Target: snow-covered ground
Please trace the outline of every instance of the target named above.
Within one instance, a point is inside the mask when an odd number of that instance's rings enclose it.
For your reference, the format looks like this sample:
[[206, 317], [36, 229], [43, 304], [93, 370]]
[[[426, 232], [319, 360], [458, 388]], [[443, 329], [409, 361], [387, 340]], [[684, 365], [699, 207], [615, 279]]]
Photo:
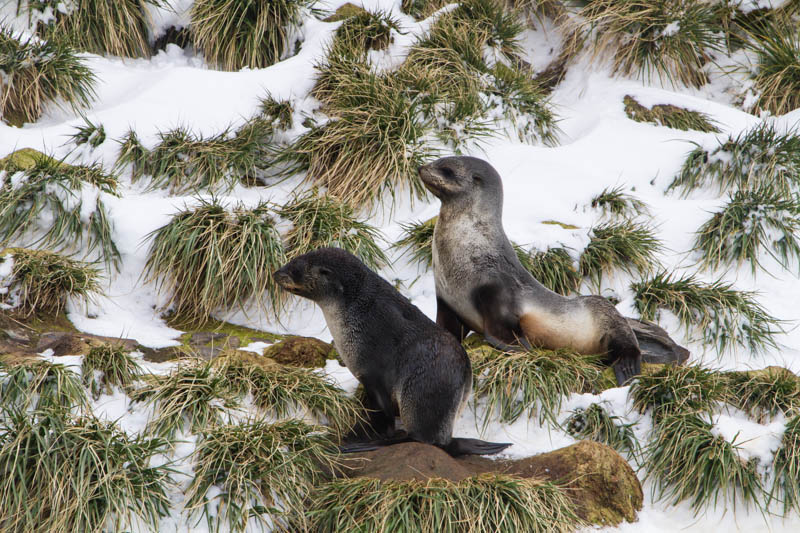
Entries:
[[[677, 341], [691, 348], [693, 362], [702, 361], [721, 369], [746, 369], [778, 364], [800, 373], [800, 330], [797, 326], [800, 291], [796, 264], [786, 270], [764, 253], [765, 270], [752, 275], [748, 267], [713, 273], [696, 270], [697, 255], [690, 252], [695, 232], [728, 197], [713, 190], [698, 190], [686, 198], [664, 192], [695, 143], [708, 147], [763, 120], [734, 107], [729, 89], [740, 81], [719, 73], [703, 90], [678, 88], [611, 76], [608, 66], [587, 60], [573, 66], [551, 97], [562, 133], [557, 147], [531, 146], [499, 135], [467, 150], [490, 161], [502, 175], [505, 191], [504, 224], [509, 237], [517, 243], [543, 248], [560, 244], [572, 248], [576, 257], [588, 242], [589, 229], [601, 219], [601, 213], [589, 207], [591, 198], [607, 187], [622, 185], [649, 205], [657, 232], [665, 247], [659, 258], [668, 270], [693, 273], [708, 281], [720, 276], [738, 289], [758, 292], [758, 301], [776, 318], [787, 321], [786, 332], [777, 337], [780, 347], [758, 356], [735, 350], [721, 355], [688, 337], [673, 318], [664, 315], [661, 323]], [[269, 93], [278, 98], [291, 98], [298, 116], [313, 109], [316, 103], [307, 95], [314, 82], [314, 67], [337, 25], [309, 18], [302, 29], [304, 40], [300, 53], [266, 69], [221, 72], [209, 69], [199, 56], [190, 56], [173, 44], [152, 58], [131, 60], [87, 55], [87, 64], [98, 76], [97, 98], [84, 116], [105, 128], [107, 140], [95, 150], [82, 149], [69, 155], [69, 161], [84, 163], [98, 161], [110, 169], [116, 160], [117, 140], [133, 127], [146, 146], [153, 146], [158, 132], [185, 125], [197, 134], [212, 135], [256, 115], [260, 98]], [[100, 335], [133, 338], [149, 348], [174, 345], [180, 332], [167, 326], [156, 310], [167, 298], [140, 280], [149, 244], [144, 237], [167, 222], [173, 213], [196, 201], [196, 196], [170, 196], [164, 191], [145, 191], [123, 174], [121, 198], [104, 197], [114, 228], [113, 238], [123, 256], [121, 273], [109, 273], [105, 295], [88, 306], [70, 305], [69, 319], [81, 330]], [[619, 530], [645, 532], [732, 530], [763, 531], [800, 531], [800, 517], [763, 516], [758, 510], [727, 502], [696, 516], [688, 505], [653, 500], [649, 484], [645, 484], [645, 504], [637, 523], [620, 526]], [[388, 279], [402, 281], [403, 292], [430, 317], [436, 316], [433, 277], [389, 247], [401, 234], [401, 224], [436, 216], [440, 204], [434, 199], [412, 202], [400, 195], [393, 212], [380, 213], [370, 220], [386, 236], [385, 246], [395, 262], [380, 273]], [[53, 107], [37, 122], [17, 129], [0, 123], [0, 157], [24, 146], [66, 157], [75, 148], [67, 139], [84, 120], [74, 113]], [[707, 113], [721, 126], [720, 134], [681, 131], [630, 121], [623, 111], [623, 96], [631, 94], [645, 105], [672, 104]], [[506, 455], [520, 458], [573, 443], [571, 436], [524, 419], [511, 425], [491, 424], [482, 439], [513, 442]], [[716, 418], [716, 429], [727, 438], [743, 442], [744, 450], [768, 462], [779, 444], [784, 422], [776, 419], [760, 426], [738, 413], [725, 413]], [[320, 311], [313, 306], [299, 303], [291, 315], [278, 323], [262, 312], [235, 313], [217, 318], [264, 330], [331, 338]], [[636, 431], [645, 434], [650, 423], [633, 410], [623, 387], [599, 395], [575, 395], [565, 402], [562, 418], [573, 409], [602, 399], [614, 414], [641, 423]], [[427, 25], [401, 13], [398, 0], [365, 1], [364, 7], [392, 10], [408, 33], [397, 36], [382, 64], [393, 64]], [[128, 401], [122, 393], [102, 397], [95, 409], [133, 433], [143, 428], [146, 412], [130, 411]], [[300, 182], [296, 177], [272, 187], [237, 187], [221, 198], [251, 205], [264, 198], [282, 203]], [[559, 35], [552, 28], [527, 31], [524, 44], [535, 69], [544, 69], [558, 45]], [[620, 273], [603, 281], [603, 293], [620, 297], [619, 311], [636, 317], [629, 276]], [[206, 524], [185, 519], [176, 501], [176, 514], [163, 522], [162, 531], [202, 531]], [[458, 436], [478, 436], [476, 415], [467, 409], [454, 431]], [[355, 378], [334, 362], [325, 369], [347, 389], [354, 389]], [[800, 126], [799, 111], [773, 119], [780, 128]], [[176, 453], [187, 454], [194, 448], [189, 436]], [[161, 13], [159, 20], [167, 24], [182, 17]], [[579, 227], [573, 230], [546, 223], [550, 219]], [[5, 6], [0, 14], [13, 19], [13, 7]], [[334, 0], [325, 7], [335, 9], [344, 0]]]

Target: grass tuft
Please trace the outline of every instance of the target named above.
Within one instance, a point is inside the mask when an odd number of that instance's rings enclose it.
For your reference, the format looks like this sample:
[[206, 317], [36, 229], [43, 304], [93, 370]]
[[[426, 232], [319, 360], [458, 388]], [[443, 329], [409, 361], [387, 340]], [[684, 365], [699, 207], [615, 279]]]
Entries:
[[639, 450], [640, 446], [633, 430], [634, 424], [627, 424], [619, 422], [619, 417], [609, 414], [600, 404], [594, 403], [586, 408], [575, 409], [565, 423], [566, 432], [578, 439], [586, 439], [606, 444], [621, 453], [626, 452], [632, 455]]
[[780, 447], [775, 454], [773, 462], [774, 479], [773, 484], [767, 496], [767, 502], [771, 503], [774, 498], [782, 502], [784, 515], [788, 514], [790, 510], [800, 511], [800, 416], [793, 416], [786, 424]]
[[[244, 532], [250, 523], [257, 522], [262, 526], [285, 525], [285, 513], [301, 516], [305, 512], [306, 497], [323, 477], [323, 471], [336, 469], [338, 450], [332, 439], [319, 428], [294, 420], [272, 424], [262, 421], [253, 421], [241, 424], [221, 426], [202, 433], [194, 453], [195, 475], [187, 491], [187, 509], [194, 511], [201, 508], [211, 532], [223, 531]], [[210, 491], [216, 494], [209, 498]]]
[[106, 139], [106, 135], [105, 130], [102, 124], [97, 125], [91, 122], [88, 118], [84, 117], [85, 124], [76, 128], [76, 133], [70, 136], [71, 141], [78, 146], [85, 144], [87, 144], [94, 149], [104, 143]]
[[366, 478], [338, 479], [320, 486], [312, 497], [313, 509], [298, 519], [309, 519], [310, 530], [319, 532], [358, 531], [384, 532], [433, 531], [444, 533], [469, 533], [533, 531], [551, 533], [571, 532], [583, 525], [565, 492], [554, 484], [535, 479], [519, 479], [502, 475], [487, 474], [465, 479], [457, 483], [441, 479], [432, 479], [425, 481], [388, 481]]
[[668, 416], [702, 412], [709, 414], [722, 401], [727, 398], [727, 385], [722, 374], [713, 370], [694, 365], [684, 366], [667, 365], [650, 375], [642, 374], [632, 385], [630, 391], [634, 408], [643, 413], [650, 410], [654, 423], [659, 424]]
[[737, 345], [759, 354], [769, 348], [776, 348], [775, 335], [781, 332], [781, 322], [772, 316], [754, 299], [755, 293], [734, 290], [731, 284], [719, 280], [709, 283], [700, 282], [692, 275], [679, 276], [662, 271], [651, 278], [631, 285], [634, 295], [634, 304], [644, 320], [655, 320], [660, 309], [666, 309], [675, 314], [688, 332], [692, 330], [699, 332], [704, 343], [715, 345], [720, 353]]
[[183, 127], [159, 133], [159, 143], [151, 150], [145, 150], [132, 130], [120, 142], [121, 146], [117, 162], [118, 167], [130, 163], [133, 182], [146, 175], [151, 177], [150, 188], [167, 188], [176, 195], [203, 188], [229, 190], [239, 182], [253, 183], [263, 167], [265, 143], [272, 137], [273, 125], [260, 117], [247, 122], [233, 134], [228, 130], [208, 138], [198, 136]]
[[336, 31], [330, 54], [343, 54], [358, 57], [371, 50], [385, 50], [392, 42], [392, 31], [399, 31], [399, 21], [387, 12], [380, 11], [372, 12], [365, 10], [359, 10], [345, 19]]
[[336, 199], [330, 194], [322, 195], [315, 189], [304, 194], [294, 196], [289, 203], [278, 210], [276, 214], [292, 223], [292, 228], [286, 236], [288, 257], [292, 258], [321, 247], [335, 246], [343, 249], [355, 255], [374, 271], [388, 264], [388, 259], [377, 243], [382, 237], [379, 231], [362, 220], [358, 219], [349, 205]]
[[592, 199], [590, 204], [592, 208], [599, 209], [605, 214], [628, 218], [650, 213], [648, 207], [645, 203], [634, 196], [624, 191], [624, 186], [618, 186], [610, 189], [607, 187], [599, 194]]
[[762, 122], [755, 127], [734, 136], [730, 136], [717, 147], [710, 151], [698, 146], [688, 154], [680, 172], [667, 189], [682, 188], [684, 196], [695, 189], [714, 183], [720, 192], [735, 188], [741, 190], [754, 190], [763, 186], [773, 188], [788, 195], [797, 187], [800, 170], [800, 136], [791, 131], [782, 133], [770, 122]]
[[241, 351], [219, 357], [214, 362], [219, 372], [238, 394], [252, 394], [254, 404], [278, 419], [309, 413], [320, 421], [332, 427], [337, 434], [344, 434], [360, 420], [363, 409], [357, 400], [347, 395], [327, 378], [312, 369], [290, 367], [266, 362], [262, 357], [244, 355]]
[[760, 423], [780, 413], [790, 417], [800, 413], [800, 379], [789, 370], [778, 367], [769, 367], [765, 369], [746, 372], [731, 372], [724, 374], [727, 390], [726, 401], [745, 412]]
[[198, 206], [178, 212], [169, 223], [156, 230], [149, 236], [152, 240], [144, 274], [148, 282], [153, 281], [170, 295], [168, 305], [178, 317], [191, 322], [206, 323], [212, 312], [236, 306], [245, 311], [252, 298], [261, 306], [266, 306], [262, 295], [266, 294], [270, 309], [277, 313], [280, 303], [280, 293], [272, 277], [273, 272], [286, 262], [286, 257], [268, 205], [261, 203], [249, 209], [237, 204], [230, 213], [216, 198], [201, 200]]
[[796, 19], [786, 16], [772, 17], [764, 17], [748, 32], [752, 38], [749, 44], [757, 56], [756, 69], [753, 79], [755, 87], [758, 91], [759, 96], [753, 111], [768, 111], [775, 115], [782, 115], [800, 107], [800, 33]]
[[265, 68], [281, 60], [297, 46], [291, 39], [296, 33], [302, 22], [301, 13], [312, 3], [306, 0], [278, 0], [267, 2], [232, 0], [197, 0], [190, 11], [192, 38], [195, 46], [201, 50], [207, 62], [220, 70], [237, 71], [246, 67], [253, 69]]
[[294, 110], [290, 101], [281, 100], [277, 100], [270, 94], [261, 99], [259, 108], [262, 117], [270, 121], [271, 124], [281, 129], [287, 129], [292, 127], [293, 123], [293, 114]]
[[692, 130], [717, 133], [720, 131], [716, 124], [707, 114], [668, 104], [659, 104], [648, 108], [642, 105], [631, 96], [627, 94], [623, 100], [625, 107], [625, 112], [629, 119], [639, 122], [648, 123], [685, 131]]
[[100, 292], [99, 272], [87, 264], [50, 252], [15, 248], [0, 252], [0, 268], [7, 268], [7, 262], [10, 262], [10, 275], [6, 280], [0, 279], [0, 303], [9, 306], [14, 312], [28, 318], [38, 312], [57, 315], [65, 308], [68, 298], [78, 299], [86, 303], [91, 299], [93, 295]]
[[148, 430], [151, 434], [171, 439], [180, 431], [201, 432], [223, 423], [223, 413], [236, 407], [235, 398], [224, 376], [214, 372], [212, 364], [197, 362], [180, 365], [167, 376], [151, 376], [146, 379], [142, 387], [135, 389], [130, 395], [133, 402], [146, 402], [155, 407], [156, 417], [148, 423]]
[[715, 5], [698, 0], [686, 0], [678, 2], [670, 0], [658, 0], [653, 2], [641, 0], [590, 0], [580, 12], [584, 19], [581, 23], [584, 33], [594, 32], [595, 38], [594, 53], [598, 55], [612, 55], [615, 72], [625, 75], [639, 74], [646, 82], [655, 78], [672, 83], [698, 87], [709, 81], [703, 68], [709, 59], [708, 51], [721, 51], [724, 47], [724, 40]]
[[[112, 387], [120, 387], [128, 390], [143, 372], [139, 364], [121, 344], [104, 344], [99, 346], [92, 347], [82, 362], [82, 380], [84, 385], [89, 386], [94, 396], [98, 397], [103, 390], [110, 395]], [[97, 379], [96, 372], [100, 372], [100, 380]]]
[[151, 49], [149, 39], [151, 21], [147, 11], [149, 7], [161, 5], [161, 0], [116, 0], [111, 2], [102, 0], [75, 0], [66, 6], [59, 0], [32, 0], [27, 3], [29, 12], [46, 10], [53, 15], [47, 21], [41, 20], [36, 25], [36, 33], [44, 39], [64, 42], [79, 50], [100, 55], [107, 54], [126, 57], [149, 57]]
[[447, 0], [401, 0], [401, 8], [403, 12], [411, 16], [416, 20], [419, 21], [427, 18], [440, 9], [448, 4]]
[[412, 260], [428, 269], [432, 266], [432, 247], [434, 230], [438, 216], [435, 216], [425, 221], [414, 222], [409, 224], [401, 224], [403, 231], [403, 238], [393, 245], [397, 248], [405, 248], [406, 252], [410, 252]]
[[704, 223], [697, 232], [694, 248], [703, 254], [703, 266], [714, 269], [722, 266], [741, 265], [744, 261], [749, 262], [753, 275], [761, 265], [759, 257], [763, 249], [786, 269], [793, 260], [800, 259], [800, 245], [796, 235], [800, 230], [800, 203], [795, 196], [788, 198], [774, 187], [766, 185], [753, 190], [741, 190], [734, 193], [720, 212], [714, 213], [711, 219]]
[[97, 163], [91, 166], [69, 165], [43, 154], [36, 153], [31, 159], [31, 164], [24, 169], [13, 162], [6, 164], [0, 171], [0, 177], [4, 172], [6, 178], [0, 187], [0, 246], [35, 232], [44, 233], [30, 244], [41, 245], [59, 251], [77, 247], [89, 254], [97, 250], [107, 265], [119, 266], [120, 255], [112, 239], [112, 225], [100, 193], [117, 196], [117, 178], [107, 173]]
[[527, 251], [520, 246], [512, 243], [523, 267], [530, 272], [533, 277], [549, 289], [559, 294], [568, 295], [578, 292], [582, 279], [580, 272], [575, 267], [575, 262], [565, 247], [556, 247], [543, 251]]
[[713, 426], [694, 413], [672, 413], [665, 416], [655, 428], [655, 437], [648, 447], [649, 454], [645, 464], [648, 478], [654, 479], [654, 490], [659, 499], [670, 498], [673, 505], [687, 499], [696, 513], [709, 504], [716, 506], [721, 496], [725, 507], [732, 504], [735, 511], [737, 499], [759, 506], [762, 494], [762, 488], [755, 461], [745, 462], [739, 455], [739, 446], [734, 442], [729, 442], [712, 431]]
[[47, 105], [53, 103], [65, 103], [75, 109], [87, 107], [95, 95], [94, 88], [96, 77], [72, 48], [58, 41], [40, 41], [32, 37], [24, 40], [5, 25], [0, 25], [0, 70], [4, 73], [3, 82], [0, 86], [0, 114], [9, 125], [20, 126], [26, 122], [34, 122], [42, 115]]
[[36, 360], [30, 363], [5, 366], [4, 371], [5, 375], [0, 381], [0, 406], [5, 414], [10, 414], [17, 411], [21, 413], [33, 410], [39, 410], [64, 416], [72, 410], [86, 408], [88, 401], [85, 391], [77, 374], [65, 366], [43, 360]]
[[565, 395], [589, 390], [599, 377], [602, 370], [595, 357], [580, 355], [568, 350], [551, 351], [538, 349], [530, 352], [506, 353], [484, 346], [469, 350], [475, 382], [474, 391], [474, 403], [485, 400], [486, 408], [483, 423], [484, 430], [488, 425], [490, 420], [495, 418], [495, 411], [499, 411], [499, 422], [512, 423], [525, 414], [532, 418], [537, 413], [540, 423], [546, 420], [555, 425]]
[[581, 255], [579, 262], [581, 275], [589, 277], [598, 287], [604, 274], [609, 274], [615, 269], [620, 269], [630, 274], [647, 274], [659, 267], [660, 263], [656, 256], [663, 248], [656, 236], [653, 228], [647, 225], [629, 220], [624, 220], [617, 222], [610, 222], [601, 224], [593, 228], [590, 242]]
[[139, 522], [154, 530], [158, 529], [160, 518], [169, 514], [170, 501], [168, 495], [170, 469], [166, 466], [151, 466], [151, 457], [162, 452], [167, 444], [163, 439], [130, 438], [111, 423], [92, 418], [60, 418], [38, 412], [30, 413], [8, 412], [0, 427], [0, 530], [7, 531], [54, 532], [63, 531], [123, 531]]

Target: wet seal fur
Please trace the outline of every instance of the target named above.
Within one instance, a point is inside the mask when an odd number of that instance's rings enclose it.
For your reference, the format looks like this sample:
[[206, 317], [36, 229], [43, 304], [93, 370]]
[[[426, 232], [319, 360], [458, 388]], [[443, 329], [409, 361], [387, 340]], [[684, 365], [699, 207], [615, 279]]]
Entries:
[[[463, 408], [471, 391], [472, 377], [470, 361], [464, 349], [453, 336], [438, 326], [386, 281], [373, 272], [349, 252], [335, 248], [322, 248], [297, 257], [273, 274], [278, 284], [288, 292], [313, 300], [321, 309], [343, 362], [364, 387], [369, 415], [366, 428], [359, 436], [378, 436], [379, 440], [363, 444], [344, 445], [343, 452], [363, 451], [384, 445], [413, 440], [438, 446], [452, 455], [497, 453], [511, 444], [452, 437], [454, 421]], [[395, 434], [395, 411], [399, 414], [407, 435]]]
[[613, 365], [618, 384], [622, 385], [641, 372], [641, 351], [635, 334], [625, 319], [610, 302], [599, 296], [564, 297], [544, 287], [521, 264], [502, 227], [503, 190], [500, 176], [490, 164], [478, 158], [458, 156], [441, 158], [419, 169], [420, 177], [427, 188], [442, 201], [433, 239], [433, 264], [437, 301], [437, 323], [461, 340], [471, 329], [481, 333], [492, 346], [506, 350], [518, 343], [530, 349], [531, 345], [549, 349], [571, 348], [582, 354], [606, 354], [606, 360]]

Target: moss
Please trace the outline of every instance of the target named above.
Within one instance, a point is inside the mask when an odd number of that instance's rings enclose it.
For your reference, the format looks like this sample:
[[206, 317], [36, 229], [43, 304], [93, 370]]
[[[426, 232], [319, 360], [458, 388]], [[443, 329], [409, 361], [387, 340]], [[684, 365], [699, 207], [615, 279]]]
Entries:
[[13, 152], [0, 160], [0, 169], [14, 171], [28, 170], [34, 167], [37, 161], [44, 159], [53, 159], [48, 156], [38, 151], [31, 148], [23, 148]]
[[200, 327], [195, 324], [178, 321], [174, 316], [167, 317], [167, 324], [171, 327], [186, 332], [177, 339], [184, 348], [191, 349], [190, 340], [193, 334], [202, 332], [215, 333], [220, 333], [239, 339], [239, 346], [246, 346], [251, 343], [259, 341], [266, 342], [276, 342], [283, 339], [285, 336], [277, 334], [236, 325], [226, 322], [210, 318]]
[[338, 354], [332, 345], [311, 337], [291, 336], [269, 347], [264, 350], [264, 356], [272, 359], [281, 364], [291, 366], [311, 368], [324, 367], [326, 359], [338, 359]]
[[541, 222], [542, 224], [551, 225], [555, 225], [559, 226], [564, 229], [569, 230], [575, 230], [580, 229], [580, 227], [574, 225], [561, 222], [553, 220], [546, 220]]

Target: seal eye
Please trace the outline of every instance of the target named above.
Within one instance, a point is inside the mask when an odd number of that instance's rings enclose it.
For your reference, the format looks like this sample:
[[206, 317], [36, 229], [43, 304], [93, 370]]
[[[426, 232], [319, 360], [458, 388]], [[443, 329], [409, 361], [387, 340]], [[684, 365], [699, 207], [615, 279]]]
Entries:
[[325, 267], [319, 267], [319, 274], [325, 277], [326, 277], [330, 276], [331, 272], [331, 270]]
[[480, 175], [474, 174], [473, 175], [473, 181], [478, 182], [482, 182], [483, 180], [483, 179]]
[[444, 167], [440, 169], [441, 174], [447, 179], [451, 179], [451, 180], [455, 178], [455, 174], [453, 170], [448, 167]]

